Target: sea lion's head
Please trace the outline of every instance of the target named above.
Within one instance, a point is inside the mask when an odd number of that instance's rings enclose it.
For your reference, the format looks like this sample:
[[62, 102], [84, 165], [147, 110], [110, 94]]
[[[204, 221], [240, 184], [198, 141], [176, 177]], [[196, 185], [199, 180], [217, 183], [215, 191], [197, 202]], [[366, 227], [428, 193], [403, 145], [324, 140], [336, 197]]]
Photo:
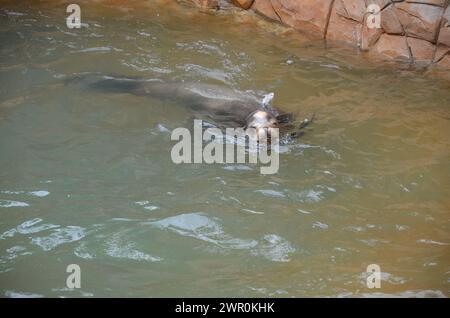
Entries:
[[258, 140], [266, 139], [268, 141], [273, 134], [274, 136], [274, 129], [278, 129], [279, 123], [276, 116], [270, 112], [265, 110], [256, 110], [248, 115], [245, 120], [246, 122], [245, 129], [251, 128], [256, 130], [256, 135]]

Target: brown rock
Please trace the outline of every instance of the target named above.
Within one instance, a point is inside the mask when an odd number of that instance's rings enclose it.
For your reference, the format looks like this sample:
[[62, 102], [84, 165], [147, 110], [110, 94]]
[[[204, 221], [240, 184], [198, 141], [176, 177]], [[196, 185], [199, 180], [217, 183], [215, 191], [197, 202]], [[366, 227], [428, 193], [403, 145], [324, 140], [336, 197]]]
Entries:
[[[444, 57], [436, 64], [440, 67], [450, 70], [450, 54], [448, 54], [444, 56]], [[449, 74], [450, 74], [450, 73], [446, 73]]]
[[450, 53], [450, 47], [448, 46], [442, 45], [438, 45], [436, 50], [434, 58], [434, 62], [437, 62], [441, 60], [446, 54]]
[[438, 39], [438, 43], [444, 44], [448, 46], [450, 46], [450, 6], [448, 6], [442, 17], [442, 22], [440, 30]]
[[399, 20], [397, 15], [396, 10], [393, 4], [391, 4], [383, 10], [382, 9], [381, 16], [381, 25], [384, 31], [389, 34], [403, 34], [404, 32], [403, 28]]
[[218, 8], [219, 6], [219, 0], [192, 0], [193, 3], [197, 6], [201, 8]]
[[404, 28], [407, 35], [427, 40], [431, 42], [435, 42], [438, 28], [443, 11], [442, 7], [425, 4], [403, 2], [401, 3], [396, 3], [395, 5], [399, 19]]
[[302, 31], [314, 33], [323, 37], [326, 29], [328, 17], [333, 0], [304, 0], [300, 1], [296, 0], [271, 0], [273, 6], [277, 14], [282, 22], [297, 29]]
[[255, 0], [231, 0], [231, 2], [235, 5], [247, 10], [248, 9], [251, 7], [254, 1]]
[[339, 41], [345, 42], [355, 46], [359, 45], [361, 37], [362, 28], [362, 24], [355, 21], [351, 19], [346, 18], [338, 14], [338, 10], [342, 10], [341, 5], [343, 4], [338, 0], [336, 0], [335, 5], [334, 5], [330, 16], [328, 28], [326, 36], [326, 40]]
[[391, 1], [389, 0], [365, 0], [366, 4], [366, 8], [367, 7], [371, 4], [375, 4], [379, 6], [381, 10], [382, 9], [385, 8], [387, 5], [391, 3]]
[[383, 56], [388, 57], [394, 59], [410, 59], [410, 55], [405, 36], [390, 35], [386, 34], [382, 34], [375, 47], [376, 52], [383, 55]]
[[407, 42], [409, 47], [410, 47], [413, 58], [415, 62], [420, 63], [431, 63], [433, 59], [436, 48], [437, 47], [433, 44], [425, 40], [409, 37], [407, 37]]
[[412, 3], [418, 3], [434, 5], [444, 7], [447, 5], [447, 0], [408, 0], [405, 2]]
[[447, 6], [447, 7], [444, 13], [442, 18], [446, 20], [446, 21], [450, 23], [450, 4], [448, 5]]
[[254, 0], [253, 4], [251, 8], [258, 13], [273, 20], [279, 21], [281, 22], [280, 18], [279, 17], [276, 13], [274, 9], [270, 0]]
[[362, 22], [364, 18], [364, 16], [366, 12], [366, 4], [364, 0], [335, 0], [335, 5], [337, 14], [338, 14], [349, 19], [356, 20], [354, 21]]
[[450, 24], [450, 6], [448, 6], [443, 14], [442, 18], [444, 22], [448, 24], [449, 22]]
[[447, 27], [442, 27], [440, 30], [438, 41], [438, 43], [448, 45], [446, 46], [450, 46], [450, 26], [445, 26]]

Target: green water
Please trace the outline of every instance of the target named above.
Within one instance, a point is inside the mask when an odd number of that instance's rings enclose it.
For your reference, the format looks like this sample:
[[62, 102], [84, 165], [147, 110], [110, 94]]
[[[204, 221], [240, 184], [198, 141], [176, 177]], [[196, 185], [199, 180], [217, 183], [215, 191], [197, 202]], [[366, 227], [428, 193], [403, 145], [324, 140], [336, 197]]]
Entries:
[[[329, 48], [277, 26], [268, 29], [269, 24], [250, 13], [206, 12], [161, 1], [123, 3], [80, 1], [83, 28], [70, 30], [65, 23], [67, 2], [0, 1], [0, 292], [3, 297], [27, 296], [64, 297], [97, 296], [143, 297], [190, 296], [296, 297], [305, 296], [357, 297], [376, 296], [450, 296], [450, 124], [450, 91], [448, 82], [427, 77], [405, 65], [395, 68], [387, 64], [374, 63], [352, 49]], [[303, 116], [316, 112], [316, 119], [301, 139], [286, 146], [286, 151], [280, 155], [280, 169], [276, 175], [261, 175], [258, 167], [250, 164], [238, 165], [172, 164], [170, 130], [192, 125], [193, 113], [182, 106], [128, 94], [110, 94], [85, 90], [82, 85], [69, 85], [63, 80], [75, 74], [114, 74], [175, 81], [194, 81], [216, 84], [260, 97], [274, 91], [276, 108]], [[368, 264], [378, 264], [383, 272], [380, 290], [367, 288], [364, 273]], [[81, 269], [81, 288], [72, 290], [66, 287], [66, 266], [77, 263]]]

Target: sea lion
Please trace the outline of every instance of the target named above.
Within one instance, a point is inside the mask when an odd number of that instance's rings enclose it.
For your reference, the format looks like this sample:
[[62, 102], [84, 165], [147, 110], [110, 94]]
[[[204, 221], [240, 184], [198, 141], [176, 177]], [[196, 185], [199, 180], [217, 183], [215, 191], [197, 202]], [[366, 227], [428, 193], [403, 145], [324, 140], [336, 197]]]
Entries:
[[[227, 88], [209, 84], [177, 82], [165, 82], [158, 80], [147, 80], [138, 78], [106, 76], [89, 84], [89, 88], [106, 92], [127, 93], [139, 96], [148, 96], [154, 98], [182, 103], [207, 120], [212, 120], [219, 128], [255, 128], [258, 136], [265, 134], [270, 137], [272, 129], [277, 128], [285, 132], [293, 128], [294, 116], [290, 113], [283, 113], [269, 106], [270, 100], [273, 96], [269, 94], [267, 100], [260, 101], [253, 96]], [[298, 128], [304, 128], [310, 121], [305, 119]], [[289, 135], [297, 138], [301, 133], [297, 131]]]

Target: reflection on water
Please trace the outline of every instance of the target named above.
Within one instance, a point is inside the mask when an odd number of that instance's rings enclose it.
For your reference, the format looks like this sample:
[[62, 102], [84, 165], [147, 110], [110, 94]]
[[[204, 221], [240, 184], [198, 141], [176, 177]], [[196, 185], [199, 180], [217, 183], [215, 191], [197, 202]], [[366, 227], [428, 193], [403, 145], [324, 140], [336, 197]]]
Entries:
[[[120, 7], [107, 1], [81, 2], [83, 28], [68, 30], [65, 25], [65, 3], [52, 1], [44, 3], [3, 1], [0, 12], [0, 206], [0, 289], [4, 297], [82, 296], [229, 296], [444, 297], [450, 295], [449, 172], [450, 96], [448, 83], [425, 77], [405, 66], [399, 71], [386, 64], [372, 64], [349, 49], [331, 49], [277, 26], [267, 29], [268, 24], [250, 13], [202, 12], [172, 2], [156, 1], [133, 1]], [[130, 76], [167, 81], [185, 81], [215, 84], [262, 99], [268, 92], [275, 92], [274, 105], [283, 111], [296, 113], [300, 119], [316, 113], [316, 119], [301, 139], [284, 145], [278, 174], [263, 177], [255, 165], [174, 165], [170, 160], [170, 132], [176, 127], [191, 127], [194, 114], [181, 103], [168, 103], [145, 97], [89, 91], [80, 83], [68, 84], [67, 79], [84, 74]], [[66, 287], [66, 266], [75, 263], [82, 267], [82, 289], [73, 291]], [[382, 288], [374, 291], [365, 286], [367, 264], [378, 264], [381, 268]]]

